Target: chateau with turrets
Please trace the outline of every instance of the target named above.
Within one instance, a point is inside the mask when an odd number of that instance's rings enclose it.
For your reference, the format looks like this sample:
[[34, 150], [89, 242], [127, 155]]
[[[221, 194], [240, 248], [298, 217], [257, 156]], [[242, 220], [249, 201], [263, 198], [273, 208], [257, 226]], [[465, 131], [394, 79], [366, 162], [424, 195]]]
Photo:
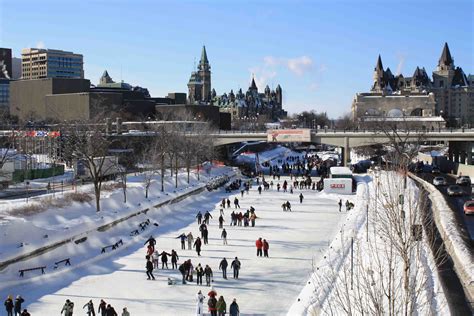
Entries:
[[393, 75], [390, 68], [384, 69], [380, 54], [378, 57], [374, 71], [372, 88], [369, 93], [359, 93], [355, 96], [352, 106], [352, 113], [354, 121], [360, 122], [377, 119], [402, 117], [407, 118], [417, 118], [422, 121], [437, 121], [441, 118], [451, 126], [459, 126], [467, 124], [474, 124], [474, 76], [465, 74], [461, 67], [455, 67], [447, 42], [445, 43], [437, 68], [432, 74], [433, 81], [428, 75], [424, 67], [417, 67], [411, 77], [405, 77], [401, 74]]
[[200, 105], [213, 105], [219, 107], [220, 112], [229, 113], [231, 114], [232, 121], [245, 119], [247, 120], [252, 119], [257, 120], [260, 118], [266, 121], [274, 121], [287, 116], [287, 112], [283, 110], [282, 106], [283, 102], [282, 88], [278, 84], [275, 90], [271, 90], [268, 84], [265, 88], [263, 93], [260, 93], [253, 77], [251, 83], [245, 94], [240, 88], [235, 94], [233, 90], [218, 96], [216, 90], [211, 88], [211, 68], [208, 60], [205, 46], [203, 46], [200, 60], [196, 71], [192, 71], [188, 84], [188, 91], [189, 95], [188, 100], [189, 104]]

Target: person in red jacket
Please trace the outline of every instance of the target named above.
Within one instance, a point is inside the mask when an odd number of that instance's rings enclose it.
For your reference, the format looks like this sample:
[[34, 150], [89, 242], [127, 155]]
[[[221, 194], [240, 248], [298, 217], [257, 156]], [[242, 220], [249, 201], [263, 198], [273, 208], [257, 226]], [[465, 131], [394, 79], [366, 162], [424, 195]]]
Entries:
[[265, 238], [263, 241], [263, 247], [264, 257], [268, 257], [269, 244], [268, 243]]
[[261, 236], [256, 242], [257, 254], [257, 256], [262, 256], [262, 252], [263, 244]]

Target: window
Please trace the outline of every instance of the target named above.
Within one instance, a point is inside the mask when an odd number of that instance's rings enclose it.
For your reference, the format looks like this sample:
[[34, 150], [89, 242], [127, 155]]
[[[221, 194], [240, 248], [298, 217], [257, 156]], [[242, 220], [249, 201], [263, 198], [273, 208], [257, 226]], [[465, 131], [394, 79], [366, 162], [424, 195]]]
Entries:
[[439, 87], [444, 87], [444, 81], [442, 80], [440, 80], [439, 85]]

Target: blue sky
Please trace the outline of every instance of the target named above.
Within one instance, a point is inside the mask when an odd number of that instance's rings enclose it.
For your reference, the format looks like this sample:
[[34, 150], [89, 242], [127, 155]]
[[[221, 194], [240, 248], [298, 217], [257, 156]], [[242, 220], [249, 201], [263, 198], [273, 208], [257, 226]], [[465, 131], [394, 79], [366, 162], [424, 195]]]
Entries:
[[395, 74], [398, 68], [405, 76], [411, 76], [417, 66], [424, 66], [429, 74], [435, 70], [443, 45], [447, 40], [456, 65], [462, 67], [466, 73], [474, 74], [474, 0], [380, 1], [370, 0], [296, 1], [234, 1], [212, 0], [203, 1], [77, 0], [0, 0], [0, 47], [11, 47], [17, 57], [21, 55], [21, 48], [40, 47], [68, 50], [84, 55], [86, 77], [96, 84], [105, 68], [113, 78], [148, 88], [153, 96], [162, 96], [170, 92], [187, 92], [187, 82], [195, 61], [199, 60], [202, 45], [205, 43], [212, 70], [212, 84], [218, 94], [241, 88], [246, 90], [254, 73], [259, 90], [266, 84], [274, 88], [279, 83], [283, 89], [285, 109], [292, 113], [308, 110], [325, 111], [334, 119], [348, 112], [355, 93], [367, 91], [371, 87], [373, 70], [379, 53], [382, 57], [384, 67], [390, 67]]

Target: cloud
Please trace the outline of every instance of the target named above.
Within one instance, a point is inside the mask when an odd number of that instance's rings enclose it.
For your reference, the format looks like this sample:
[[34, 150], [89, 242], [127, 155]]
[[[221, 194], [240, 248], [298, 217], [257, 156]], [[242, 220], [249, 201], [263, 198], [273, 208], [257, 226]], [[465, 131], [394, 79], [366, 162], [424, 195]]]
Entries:
[[249, 80], [249, 84], [254, 77], [255, 82], [257, 86], [260, 90], [263, 90], [268, 83], [274, 78], [277, 76], [277, 71], [273, 69], [271, 69], [267, 67], [255, 67], [249, 69], [251, 75]]
[[42, 49], [45, 48], [45, 45], [43, 41], [38, 41], [36, 45], [36, 48]]
[[271, 56], [264, 56], [264, 65], [268, 67], [273, 67], [282, 66], [286, 68], [293, 73], [299, 76], [301, 76], [306, 72], [310, 71], [313, 67], [314, 64], [312, 59], [306, 55], [298, 57], [292, 58], [282, 58]]

